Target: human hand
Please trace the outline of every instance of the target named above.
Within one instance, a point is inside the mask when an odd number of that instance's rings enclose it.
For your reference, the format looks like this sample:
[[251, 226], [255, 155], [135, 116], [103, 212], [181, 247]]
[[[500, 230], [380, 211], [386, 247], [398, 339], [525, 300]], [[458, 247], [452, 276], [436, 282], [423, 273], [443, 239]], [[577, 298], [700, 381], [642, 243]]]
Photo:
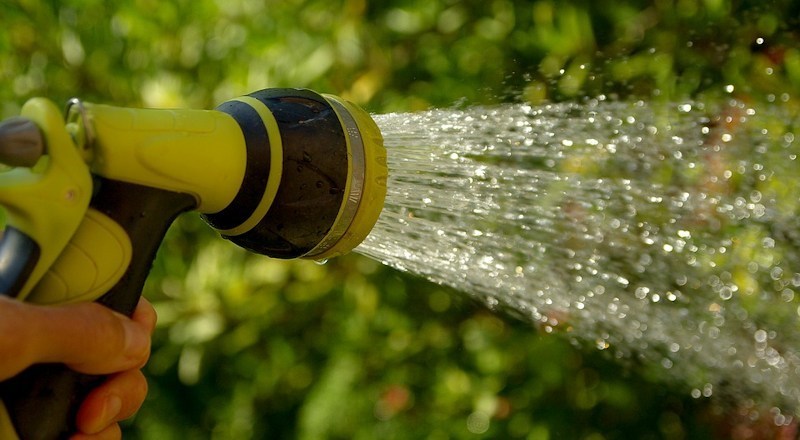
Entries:
[[95, 303], [88, 303], [60, 306], [39, 306], [24, 303], [0, 296], [0, 360], [0, 380], [8, 379], [35, 363], [63, 363], [72, 369], [82, 373], [111, 375], [104, 383], [89, 393], [79, 409], [76, 424], [79, 431], [72, 440], [103, 440], [121, 438], [121, 431], [117, 422], [133, 415], [143, 403], [147, 390], [147, 382], [139, 369], [147, 362], [150, 351], [150, 337], [155, 326], [156, 316], [153, 308], [145, 299], [141, 299], [131, 319]]

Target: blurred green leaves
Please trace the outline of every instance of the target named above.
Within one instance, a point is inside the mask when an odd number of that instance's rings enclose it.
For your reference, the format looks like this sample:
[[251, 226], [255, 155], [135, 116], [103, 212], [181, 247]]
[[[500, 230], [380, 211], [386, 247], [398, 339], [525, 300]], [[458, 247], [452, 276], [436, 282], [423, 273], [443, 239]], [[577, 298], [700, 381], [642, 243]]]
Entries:
[[734, 2], [729, 0], [640, 2], [594, 1], [404, 1], [370, 2], [363, 0], [266, 2], [244, 1], [158, 2], [131, 0], [113, 5], [75, 0], [63, 2], [21, 1], [4, 4], [3, 11], [10, 28], [0, 39], [0, 50], [17, 55], [4, 60], [0, 74], [5, 105], [38, 94], [61, 98], [50, 90], [83, 90], [86, 99], [100, 99], [122, 104], [205, 107], [263, 86], [309, 86], [337, 93], [369, 108], [392, 110], [452, 104], [462, 98], [477, 103], [507, 99], [527, 90], [526, 98], [558, 100], [601, 94], [632, 95], [673, 99], [703, 93], [721, 94], [720, 83], [732, 84], [739, 93], [760, 95], [784, 86], [800, 87], [800, 69], [791, 26], [797, 25], [798, 8], [792, 1]]

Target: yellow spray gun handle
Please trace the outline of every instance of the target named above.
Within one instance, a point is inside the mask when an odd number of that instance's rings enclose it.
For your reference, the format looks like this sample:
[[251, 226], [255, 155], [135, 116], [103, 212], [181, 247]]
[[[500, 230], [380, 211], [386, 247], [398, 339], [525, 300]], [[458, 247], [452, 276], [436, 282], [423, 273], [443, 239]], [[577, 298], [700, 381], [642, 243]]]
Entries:
[[[18, 167], [9, 171], [0, 168], [0, 204], [8, 209], [8, 226], [0, 242], [0, 293], [36, 303], [55, 304], [94, 300], [122, 313], [132, 314], [164, 233], [178, 214], [193, 209], [199, 211], [210, 226], [239, 246], [271, 257], [323, 259], [348, 252], [362, 241], [375, 223], [383, 205], [387, 179], [386, 155], [378, 128], [366, 112], [334, 96], [298, 89], [266, 89], [222, 103], [216, 110], [141, 110], [77, 103], [70, 108], [65, 126], [53, 104], [38, 98], [23, 107], [23, 116], [35, 122], [44, 140], [45, 152], [36, 162], [25, 148], [5, 150], [0, 129], [0, 162]], [[37, 365], [0, 384], [0, 439], [60, 439], [72, 434], [77, 407], [99, 378], [80, 375], [61, 365]]]
[[[0, 243], [0, 292], [23, 299], [28, 295], [32, 288], [44, 275], [66, 245], [81, 222], [87, 209], [91, 193], [91, 178], [86, 164], [67, 133], [58, 110], [51, 102], [43, 99], [30, 100], [23, 108], [22, 116], [33, 123], [30, 128], [36, 133], [28, 133], [38, 144], [39, 153], [28, 164], [0, 174], [0, 203], [6, 208], [7, 226]], [[18, 433], [4, 405], [0, 402], [0, 438], [14, 439]], [[7, 381], [0, 389], [3, 395], [14, 394], [6, 385], [13, 385]]]
[[[33, 167], [19, 167], [0, 174], [0, 203], [8, 210], [8, 225], [0, 243], [0, 292], [23, 300], [46, 305], [95, 300], [123, 314], [132, 314], [151, 265], [166, 230], [179, 213], [200, 207], [208, 213], [223, 208], [236, 193], [241, 182], [245, 161], [242, 135], [233, 119], [221, 112], [124, 109], [106, 106], [81, 105], [71, 137], [55, 105], [40, 98], [27, 103], [21, 115], [34, 121], [43, 135], [47, 151]], [[59, 364], [36, 365], [0, 384], [0, 439], [60, 439], [74, 433], [74, 420], [81, 400], [102, 378], [79, 374]], [[85, 150], [73, 140], [91, 143]], [[219, 155], [220, 144], [225, 145], [225, 154]]]
[[[77, 119], [71, 126], [78, 126], [71, 137], [59, 112], [53, 102], [37, 97], [24, 105], [21, 116], [34, 122], [40, 129], [47, 153], [32, 167], [19, 167], [0, 174], [0, 204], [6, 209], [8, 227], [0, 248], [7, 251], [0, 263], [0, 292], [27, 301], [39, 303], [65, 303], [97, 298], [96, 292], [108, 287], [124, 258], [128, 246], [124, 232], [102, 214], [88, 207], [93, 190], [92, 176], [192, 195], [199, 211], [209, 213], [220, 211], [231, 201], [239, 189], [246, 162], [241, 130], [230, 116], [217, 111], [132, 109], [100, 105], [82, 104], [72, 116]], [[77, 271], [70, 267], [88, 259], [91, 264], [100, 264], [97, 273], [85, 267]], [[109, 249], [97, 249], [96, 240], [115, 241]], [[72, 138], [82, 136], [80, 143], [89, 147], [76, 146]], [[86, 280], [65, 280], [64, 272], [73, 278], [82, 277]], [[61, 270], [51, 271], [57, 259]]]

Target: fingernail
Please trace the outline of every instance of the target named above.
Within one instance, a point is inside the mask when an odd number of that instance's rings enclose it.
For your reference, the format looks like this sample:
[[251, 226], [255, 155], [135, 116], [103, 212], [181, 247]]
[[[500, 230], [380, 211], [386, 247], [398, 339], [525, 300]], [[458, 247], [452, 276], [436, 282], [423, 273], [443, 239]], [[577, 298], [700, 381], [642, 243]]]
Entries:
[[150, 340], [146, 332], [142, 330], [141, 326], [134, 322], [126, 319], [124, 323], [125, 339], [125, 350], [128, 357], [137, 359], [145, 355], [149, 349]]
[[120, 397], [116, 395], [110, 395], [107, 399], [105, 405], [103, 413], [103, 419], [106, 426], [107, 426], [117, 421], [116, 419], [120, 412], [122, 408], [122, 401]]

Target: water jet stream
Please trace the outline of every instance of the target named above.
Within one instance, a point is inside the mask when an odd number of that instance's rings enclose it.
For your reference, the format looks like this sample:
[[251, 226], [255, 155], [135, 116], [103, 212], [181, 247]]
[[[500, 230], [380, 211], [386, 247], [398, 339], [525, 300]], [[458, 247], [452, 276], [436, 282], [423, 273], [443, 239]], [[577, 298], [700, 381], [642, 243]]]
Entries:
[[537, 106], [517, 104], [382, 115], [374, 117], [384, 135], [389, 157], [390, 178], [386, 206], [375, 228], [357, 251], [396, 268], [469, 293], [489, 306], [534, 323], [544, 331], [565, 334], [575, 342], [608, 351], [612, 356], [657, 371], [659, 376], [679, 383], [696, 398], [719, 395], [733, 398], [743, 406], [764, 406], [778, 425], [788, 424], [800, 409], [800, 188], [797, 176], [799, 143], [793, 131], [799, 120], [785, 108], [756, 108], [735, 100], [715, 105], [694, 102], [655, 104], [601, 100]]

